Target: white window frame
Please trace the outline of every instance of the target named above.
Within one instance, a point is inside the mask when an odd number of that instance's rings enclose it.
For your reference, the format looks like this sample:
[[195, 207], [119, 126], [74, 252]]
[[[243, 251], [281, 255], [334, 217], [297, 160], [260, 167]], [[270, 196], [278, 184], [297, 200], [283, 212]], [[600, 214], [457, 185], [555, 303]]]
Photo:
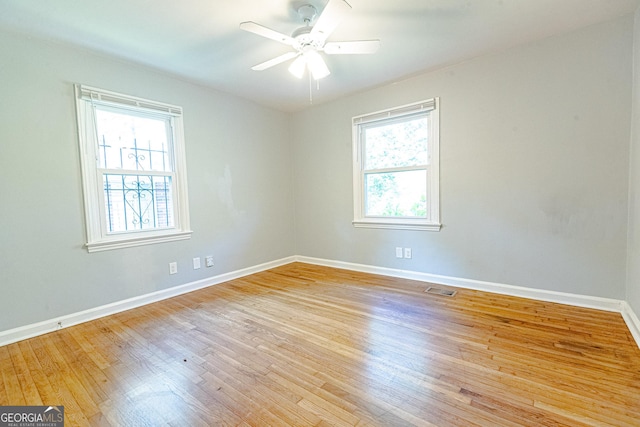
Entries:
[[[353, 145], [353, 164], [354, 226], [364, 228], [400, 229], [411, 230], [437, 231], [441, 229], [440, 217], [439, 176], [439, 97], [354, 117], [352, 121]], [[363, 129], [368, 126], [410, 117], [425, 113], [429, 120], [428, 151], [429, 155], [428, 164], [422, 169], [426, 169], [427, 183], [427, 213], [425, 218], [372, 216], [365, 215], [365, 184], [364, 155], [365, 145]], [[403, 167], [397, 170], [402, 171]]]
[[[89, 252], [95, 252], [151, 244], [187, 239], [191, 237], [188, 202], [185, 147], [182, 114], [182, 107], [144, 99], [83, 85], [75, 85], [75, 93], [83, 190], [87, 240], [85, 246]], [[133, 114], [151, 114], [169, 120], [173, 132], [171, 156], [173, 161], [172, 187], [174, 227], [166, 229], [140, 230], [117, 233], [107, 233], [105, 212], [103, 174], [98, 167], [98, 143], [95, 110], [97, 106], [112, 108], [121, 111], [128, 111]]]

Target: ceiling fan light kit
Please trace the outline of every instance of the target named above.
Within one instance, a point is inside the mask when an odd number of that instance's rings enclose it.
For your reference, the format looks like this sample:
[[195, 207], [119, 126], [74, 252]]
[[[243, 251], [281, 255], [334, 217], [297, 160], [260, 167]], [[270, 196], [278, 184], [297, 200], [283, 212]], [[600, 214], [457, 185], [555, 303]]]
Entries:
[[304, 23], [304, 26], [294, 30], [291, 37], [251, 21], [244, 22], [239, 25], [241, 29], [290, 46], [295, 50], [251, 67], [254, 71], [262, 71], [289, 60], [294, 59], [289, 68], [289, 72], [298, 78], [302, 78], [307, 69], [315, 81], [330, 75], [330, 71], [320, 52], [331, 55], [342, 54], [368, 54], [375, 53], [379, 46], [379, 40], [327, 42], [327, 39], [335, 29], [351, 6], [343, 0], [329, 0], [321, 14], [312, 26], [318, 10], [311, 4], [302, 5], [297, 10], [298, 15]]
[[305, 58], [302, 56], [298, 56], [291, 64], [288, 69], [291, 74], [300, 79], [304, 76], [305, 69], [307, 64]]
[[319, 53], [315, 50], [309, 50], [302, 55], [302, 57], [306, 58], [308, 68], [312, 74], [313, 78], [316, 80], [322, 79], [330, 74], [330, 72], [325, 62]]

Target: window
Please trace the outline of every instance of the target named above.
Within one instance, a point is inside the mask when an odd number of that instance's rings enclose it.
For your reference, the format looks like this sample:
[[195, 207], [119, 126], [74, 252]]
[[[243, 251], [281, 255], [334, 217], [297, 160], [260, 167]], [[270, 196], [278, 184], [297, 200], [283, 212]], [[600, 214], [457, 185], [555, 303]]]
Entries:
[[89, 252], [177, 240], [190, 238], [183, 130], [182, 125], [182, 109], [178, 107], [80, 85], [76, 85], [76, 100], [87, 234], [86, 246]]
[[354, 226], [359, 227], [428, 230], [437, 232], [440, 228], [439, 204], [439, 98], [429, 100], [353, 118], [354, 177]]

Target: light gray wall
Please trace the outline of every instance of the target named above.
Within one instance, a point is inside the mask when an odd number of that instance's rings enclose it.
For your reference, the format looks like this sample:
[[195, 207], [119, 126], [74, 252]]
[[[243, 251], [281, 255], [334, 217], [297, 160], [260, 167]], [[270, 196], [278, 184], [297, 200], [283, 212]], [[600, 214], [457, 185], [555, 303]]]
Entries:
[[640, 8], [635, 15], [634, 39], [633, 94], [632, 132], [630, 160], [629, 225], [627, 263], [627, 300], [636, 314], [640, 314]]
[[[261, 107], [247, 101], [183, 82], [151, 70], [51, 43], [39, 42], [16, 35], [1, 33], [0, 41], [0, 213], [0, 331], [64, 315], [292, 255], [295, 251], [293, 233], [293, 196], [288, 115]], [[89, 254], [81, 247], [85, 241], [81, 183], [73, 93], [73, 83], [80, 83], [183, 106], [184, 114], [192, 236], [191, 240]], [[217, 264], [212, 268], [192, 269], [191, 258], [213, 255]], [[168, 276], [168, 262], [178, 261], [179, 274]]]
[[[293, 116], [292, 127], [295, 167], [296, 231], [297, 250], [300, 255], [587, 295], [624, 299], [625, 291], [628, 173], [628, 153], [630, 137], [631, 74], [633, 19], [629, 16], [497, 54], [483, 57], [303, 111]], [[436, 96], [441, 98], [441, 216], [444, 227], [440, 232], [430, 232], [359, 229], [352, 228], [352, 190], [351, 117]], [[395, 246], [412, 247], [412, 260], [395, 259]]]

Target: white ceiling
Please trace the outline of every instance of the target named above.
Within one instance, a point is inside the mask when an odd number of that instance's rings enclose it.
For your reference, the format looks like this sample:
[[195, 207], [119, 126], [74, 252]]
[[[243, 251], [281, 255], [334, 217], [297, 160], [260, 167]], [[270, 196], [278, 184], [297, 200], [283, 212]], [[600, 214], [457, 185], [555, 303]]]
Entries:
[[[328, 0], [0, 0], [0, 29], [69, 44], [149, 66], [197, 83], [246, 98], [283, 111], [296, 111], [309, 106], [309, 81], [297, 79], [287, 72], [287, 62], [262, 72], [250, 70], [252, 66], [288, 51], [289, 47], [239, 29], [239, 22], [251, 20], [288, 35], [301, 24], [295, 11], [299, 5], [309, 3], [321, 10]], [[325, 57], [332, 74], [320, 82], [319, 90], [313, 89], [313, 103], [317, 104], [481, 55], [612, 19], [634, 12], [639, 0], [347, 0], [353, 8], [328, 40], [381, 39], [380, 50], [374, 55], [336, 55]]]

